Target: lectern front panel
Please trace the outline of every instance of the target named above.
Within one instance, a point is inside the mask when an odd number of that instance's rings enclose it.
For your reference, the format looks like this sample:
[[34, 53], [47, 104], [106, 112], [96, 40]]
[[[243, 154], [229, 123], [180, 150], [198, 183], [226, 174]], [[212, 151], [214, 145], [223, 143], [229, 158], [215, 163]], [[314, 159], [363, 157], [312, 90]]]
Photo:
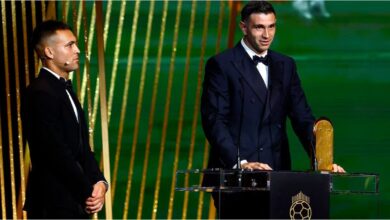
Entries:
[[270, 179], [271, 184], [270, 191], [270, 218], [280, 219], [284, 219], [288, 218], [293, 219], [325, 219], [329, 218], [329, 207], [330, 177], [328, 174], [312, 173], [290, 172], [270, 172]]

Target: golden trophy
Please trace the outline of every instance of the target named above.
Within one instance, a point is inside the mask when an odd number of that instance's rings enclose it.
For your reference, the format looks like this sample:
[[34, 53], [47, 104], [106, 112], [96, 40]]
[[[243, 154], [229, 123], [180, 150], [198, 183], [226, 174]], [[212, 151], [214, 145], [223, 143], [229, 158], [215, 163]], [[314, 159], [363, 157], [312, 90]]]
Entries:
[[318, 119], [315, 123], [314, 128], [313, 130], [316, 141], [315, 148], [315, 156], [317, 160], [317, 165], [316, 169], [320, 171], [327, 171], [331, 172], [333, 167], [333, 141], [334, 143], [333, 127], [331, 121], [328, 119], [323, 117]]

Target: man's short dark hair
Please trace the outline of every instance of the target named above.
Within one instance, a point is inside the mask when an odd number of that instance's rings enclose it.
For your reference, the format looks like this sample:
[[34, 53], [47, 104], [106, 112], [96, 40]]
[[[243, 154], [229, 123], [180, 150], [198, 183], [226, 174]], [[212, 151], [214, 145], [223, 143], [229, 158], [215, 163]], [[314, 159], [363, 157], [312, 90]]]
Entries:
[[42, 41], [41, 40], [54, 34], [58, 30], [68, 30], [72, 31], [71, 27], [65, 23], [60, 21], [52, 20], [47, 20], [37, 25], [34, 30], [32, 36], [31, 42], [34, 49], [36, 49], [38, 44]]
[[246, 22], [252, 13], [263, 13], [265, 14], [272, 13], [276, 16], [276, 15], [275, 11], [273, 7], [269, 2], [265, 1], [258, 1], [252, 0], [254, 1], [251, 1], [246, 4], [241, 11], [241, 20], [242, 22]]

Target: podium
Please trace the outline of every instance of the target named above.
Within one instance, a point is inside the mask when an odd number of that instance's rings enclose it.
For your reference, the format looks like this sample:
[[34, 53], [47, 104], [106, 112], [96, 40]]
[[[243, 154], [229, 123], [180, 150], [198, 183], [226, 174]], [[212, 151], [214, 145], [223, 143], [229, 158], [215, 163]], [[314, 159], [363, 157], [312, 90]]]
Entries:
[[[324, 172], [302, 172], [280, 171], [258, 171], [236, 170], [212, 169], [196, 170], [179, 170], [176, 174], [176, 191], [186, 191], [197, 192], [201, 191], [210, 192], [216, 195], [231, 195], [235, 194], [250, 195], [261, 195], [258, 201], [263, 201], [262, 205], [267, 204], [265, 216], [263, 212], [262, 217], [282, 219], [304, 219], [322, 219], [329, 218], [330, 201], [330, 194], [379, 194], [379, 175], [366, 173], [356, 173], [344, 174]], [[217, 210], [220, 211], [225, 199], [220, 199]], [[252, 216], [256, 217], [257, 208], [249, 209], [254, 212]]]

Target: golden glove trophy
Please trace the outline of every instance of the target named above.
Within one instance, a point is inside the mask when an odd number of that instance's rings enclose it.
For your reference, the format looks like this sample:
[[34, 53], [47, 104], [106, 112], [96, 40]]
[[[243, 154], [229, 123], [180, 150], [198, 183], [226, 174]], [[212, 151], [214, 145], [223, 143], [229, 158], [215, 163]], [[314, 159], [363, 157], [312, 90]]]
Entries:
[[333, 159], [333, 143], [334, 137], [333, 132], [333, 128], [332, 124], [330, 120], [324, 117], [320, 117], [315, 123], [313, 131], [316, 139], [315, 150], [315, 156], [317, 160], [317, 165], [316, 169], [320, 171], [327, 171], [331, 172], [332, 171]]

